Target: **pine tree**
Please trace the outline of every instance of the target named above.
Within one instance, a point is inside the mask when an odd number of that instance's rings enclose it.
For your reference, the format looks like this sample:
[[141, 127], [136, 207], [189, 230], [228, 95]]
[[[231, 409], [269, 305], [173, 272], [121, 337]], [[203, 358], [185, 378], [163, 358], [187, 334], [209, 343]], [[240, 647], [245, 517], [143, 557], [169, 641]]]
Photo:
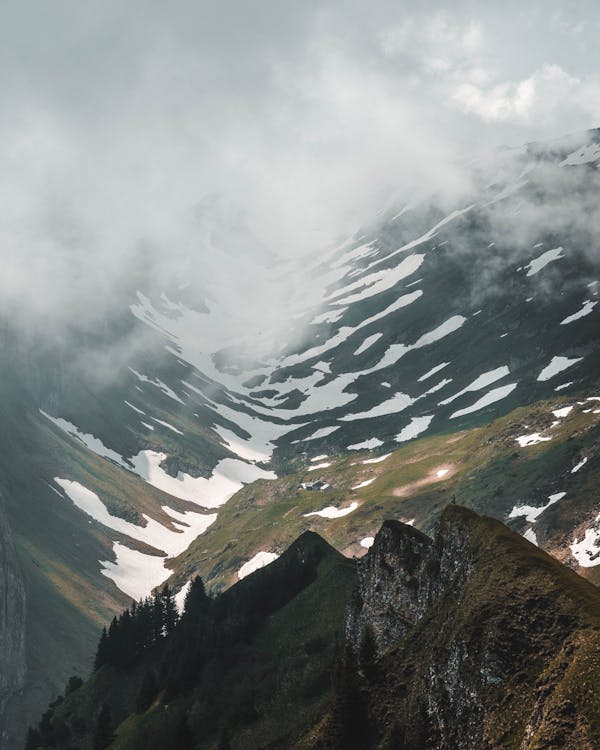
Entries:
[[107, 663], [107, 648], [108, 636], [107, 632], [106, 627], [103, 627], [96, 653], [94, 664], [94, 670], [96, 671], [105, 664]]
[[200, 576], [196, 576], [191, 582], [190, 587], [186, 595], [184, 606], [183, 617], [196, 617], [205, 612], [209, 598], [206, 593], [204, 583]]
[[151, 639], [153, 644], [157, 643], [162, 639], [163, 635], [164, 619], [162, 595], [156, 591], [151, 600], [151, 627], [152, 637]]
[[165, 636], [173, 632], [178, 622], [179, 616], [173, 593], [168, 584], [165, 584], [160, 595], [162, 602], [163, 632]]

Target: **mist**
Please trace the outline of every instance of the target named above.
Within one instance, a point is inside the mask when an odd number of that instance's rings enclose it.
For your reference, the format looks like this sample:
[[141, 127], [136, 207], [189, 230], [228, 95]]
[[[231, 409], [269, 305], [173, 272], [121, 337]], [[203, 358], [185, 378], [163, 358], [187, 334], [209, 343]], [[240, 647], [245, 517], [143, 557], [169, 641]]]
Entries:
[[56, 3], [37, 7], [9, 0], [0, 11], [0, 76], [2, 83], [0, 130], [0, 313], [24, 327], [96, 326], [138, 288], [159, 292], [191, 282], [199, 297], [228, 295], [233, 322], [258, 316], [285, 319], [287, 293], [272, 291], [265, 305], [265, 271], [278, 259], [298, 259], [352, 235], [388, 203], [430, 193], [452, 206], [472, 188], [467, 156], [592, 127], [600, 123], [600, 85], [596, 44], [600, 13], [592, 3], [533, 2], [525, 12], [519, 3], [453, 3], [451, 10], [437, 2], [424, 3], [419, 10], [380, 0], [369, 8], [358, 2], [223, 3], [209, 2]]

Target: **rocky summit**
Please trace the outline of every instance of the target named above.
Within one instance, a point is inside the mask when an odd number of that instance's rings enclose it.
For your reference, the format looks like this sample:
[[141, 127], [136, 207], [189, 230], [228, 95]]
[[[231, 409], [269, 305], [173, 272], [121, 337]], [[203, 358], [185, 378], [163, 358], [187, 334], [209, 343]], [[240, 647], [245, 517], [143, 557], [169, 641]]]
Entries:
[[367, 556], [359, 564], [359, 584], [351, 605], [347, 625], [364, 713], [364, 748], [522, 748], [595, 748], [600, 738], [600, 704], [593, 684], [599, 668], [600, 600], [598, 590], [499, 523], [457, 506], [447, 507], [432, 539], [405, 525], [392, 521], [384, 524]]

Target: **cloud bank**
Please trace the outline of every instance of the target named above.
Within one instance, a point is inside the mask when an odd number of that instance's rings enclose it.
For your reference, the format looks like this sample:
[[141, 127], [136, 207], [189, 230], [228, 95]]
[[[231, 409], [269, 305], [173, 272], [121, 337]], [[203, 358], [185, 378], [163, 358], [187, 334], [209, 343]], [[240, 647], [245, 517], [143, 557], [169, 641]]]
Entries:
[[[3, 95], [0, 105], [0, 304], [3, 312], [28, 320], [95, 322], [135, 285], [174, 284], [183, 276], [201, 277], [225, 255], [256, 254], [258, 269], [272, 257], [296, 258], [349, 234], [374, 215], [388, 199], [432, 191], [452, 198], [469, 187], [460, 159], [473, 152], [558, 135], [600, 124], [600, 87], [596, 43], [600, 14], [593, 3], [537, 2], [529, 5], [458, 2], [450, 10], [429, 1], [418, 12], [381, 0], [369, 7], [357, 2], [222, 3], [212, 2], [58, 2], [35, 8], [10, 0], [0, 10], [0, 73]], [[215, 196], [227, 207], [209, 215]]]

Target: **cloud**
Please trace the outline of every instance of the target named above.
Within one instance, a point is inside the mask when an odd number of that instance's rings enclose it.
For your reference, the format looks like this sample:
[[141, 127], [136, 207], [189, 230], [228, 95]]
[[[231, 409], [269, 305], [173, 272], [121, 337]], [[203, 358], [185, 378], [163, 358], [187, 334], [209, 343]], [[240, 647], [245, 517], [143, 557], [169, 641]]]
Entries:
[[[0, 24], [0, 73], [3, 95], [0, 105], [0, 314], [28, 325], [93, 327], [126, 302], [137, 287], [158, 293], [191, 278], [200, 298], [216, 287], [236, 311], [234, 323], [267, 313], [260, 276], [272, 257], [296, 258], [325, 246], [370, 220], [389, 199], [436, 191], [451, 202], [470, 185], [461, 158], [472, 151], [531, 140], [593, 125], [598, 99], [596, 81], [577, 51], [593, 34], [593, 9], [586, 8], [588, 26], [582, 29], [577, 11], [554, 17], [561, 3], [538, 3], [525, 14], [520, 4], [507, 2], [499, 9], [461, 1], [445, 12], [439, 2], [427, 1], [413, 14], [389, 0], [372, 4], [305, 1], [224, 4], [206, 0], [198, 3], [149, 1], [77, 3], [61, 0], [39, 10], [34, 24], [25, 4], [10, 0], [2, 5]], [[285, 320], [286, 297], [269, 299], [271, 316]], [[235, 278], [236, 259], [244, 255], [243, 279]], [[573, 40], [566, 48], [556, 43], [557, 35]], [[547, 64], [558, 49], [562, 59]]]
[[546, 64], [525, 79], [514, 82], [504, 82], [485, 87], [472, 82], [459, 84], [452, 93], [452, 102], [465, 113], [474, 114], [486, 122], [510, 122], [532, 124], [540, 121], [557, 123], [564, 122], [565, 113], [568, 113], [573, 126], [581, 128], [582, 123], [587, 123], [587, 127], [596, 126], [600, 121], [600, 78], [592, 77], [584, 81], [571, 75], [557, 65]]

